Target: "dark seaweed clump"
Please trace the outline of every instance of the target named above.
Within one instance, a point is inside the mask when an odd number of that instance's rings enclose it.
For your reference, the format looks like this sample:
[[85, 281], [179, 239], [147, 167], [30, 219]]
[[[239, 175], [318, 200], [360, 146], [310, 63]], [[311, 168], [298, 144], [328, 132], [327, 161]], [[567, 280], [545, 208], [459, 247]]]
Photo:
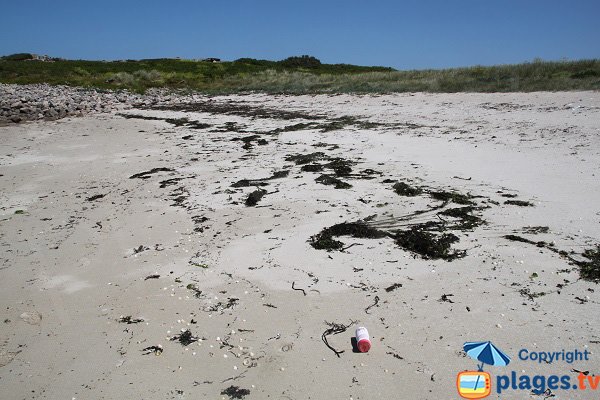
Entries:
[[431, 197], [437, 200], [445, 202], [449, 202], [451, 201], [457, 204], [470, 205], [475, 204], [471, 200], [472, 196], [459, 193], [455, 192], [439, 191], [433, 191], [429, 193]]
[[396, 194], [403, 196], [407, 196], [411, 197], [419, 195], [422, 193], [422, 189], [417, 187], [413, 187], [409, 185], [404, 182], [398, 182], [393, 185], [393, 188]]
[[453, 208], [445, 210], [439, 213], [439, 215], [447, 216], [459, 219], [452, 227], [452, 229], [463, 230], [470, 230], [485, 223], [480, 217], [473, 214], [476, 209], [470, 205], [465, 207]]
[[246, 199], [245, 204], [247, 206], [255, 206], [262, 198], [267, 192], [266, 190], [261, 189], [257, 189], [249, 194], [248, 198]]
[[550, 230], [548, 226], [528, 226], [522, 228], [523, 232], [526, 233], [531, 234], [548, 233]]
[[384, 124], [374, 122], [366, 121], [359, 120], [358, 118], [351, 116], [343, 116], [333, 119], [332, 119], [325, 123], [318, 125], [317, 128], [321, 128], [321, 132], [328, 132], [343, 129], [348, 126], [355, 126], [362, 129], [371, 129], [379, 127]]
[[[253, 147], [252, 142], [258, 141], [262, 138], [261, 137], [260, 135], [255, 134], [253, 135], [248, 135], [231, 139], [231, 141], [241, 141], [244, 143], [242, 147], [243, 149], [248, 150], [252, 148]], [[262, 144], [266, 144], [266, 142]]]
[[333, 239], [334, 237], [345, 236], [350, 236], [356, 238], [364, 238], [377, 239], [385, 237], [389, 235], [385, 232], [369, 226], [363, 222], [355, 222], [353, 223], [340, 223], [324, 229], [318, 234], [311, 237], [309, 241], [312, 247], [316, 249], [334, 250], [338, 250], [342, 249], [344, 245], [343, 242]]
[[504, 204], [509, 205], [514, 205], [524, 207], [533, 207], [534, 205], [534, 204], [528, 201], [516, 200], [508, 200], [504, 202]]
[[[329, 162], [324, 164], [320, 164], [312, 162], [305, 164], [300, 169], [305, 172], [317, 172], [321, 171], [326, 168], [332, 170], [337, 177], [344, 176], [348, 176], [353, 172], [351, 167], [354, 163], [349, 161], [342, 158], [332, 158]], [[312, 153], [315, 154], [320, 154], [318, 153]]]
[[352, 187], [352, 185], [337, 178], [333, 176], [324, 174], [316, 178], [315, 181], [324, 185], [334, 185], [335, 189], [347, 189]]
[[250, 390], [241, 388], [236, 386], [231, 386], [221, 392], [221, 395], [225, 395], [229, 397], [231, 399], [242, 399], [246, 396], [250, 394]]
[[451, 245], [460, 240], [457, 236], [451, 233], [436, 234], [425, 230], [419, 227], [414, 227], [409, 230], [397, 232], [395, 238], [396, 243], [401, 247], [405, 249], [416, 253], [425, 258], [432, 259], [443, 259], [449, 261], [466, 256], [465, 251], [451, 251]]
[[144, 320], [140, 318], [134, 318], [131, 316], [123, 316], [118, 319], [118, 322], [122, 323], [131, 324], [136, 324], [142, 322], [144, 322]]
[[[473, 213], [479, 208], [468, 206], [448, 209], [437, 214], [439, 220], [433, 220], [413, 225], [409, 230], [400, 230], [396, 220], [392, 219], [392, 225], [387, 219], [382, 222], [373, 221], [373, 216], [357, 222], [337, 224], [324, 229], [318, 234], [311, 237], [309, 241], [312, 247], [316, 249], [335, 250], [345, 250], [344, 243], [334, 238], [341, 236], [349, 236], [357, 238], [372, 238], [377, 239], [387, 237], [394, 238], [397, 245], [404, 249], [418, 254], [426, 259], [442, 259], [449, 261], [466, 256], [466, 250], [452, 250], [451, 245], [459, 241], [459, 237], [447, 231], [452, 230], [468, 231], [486, 222]], [[445, 216], [454, 218], [457, 220], [445, 220], [440, 217]]]
[[586, 249], [581, 255], [590, 261], [581, 261], [577, 264], [580, 268], [580, 277], [585, 280], [590, 281], [597, 283], [600, 283], [600, 245], [597, 245], [596, 249]]
[[297, 165], [302, 165], [316, 162], [317, 161], [323, 160], [327, 158], [326, 154], [322, 152], [313, 152], [315, 153], [290, 155], [285, 158], [285, 160], [293, 162]]
[[354, 164], [347, 160], [340, 158], [336, 158], [323, 166], [327, 168], [333, 170], [337, 176], [344, 176], [349, 175], [352, 171], [351, 165]]
[[181, 333], [181, 334], [173, 336], [170, 340], [173, 341], [179, 341], [181, 345], [185, 346], [189, 346], [192, 343], [196, 342], [200, 339], [199, 338], [194, 336], [193, 335], [190, 330], [186, 330]]
[[324, 167], [323, 166], [322, 164], [306, 164], [301, 167], [301, 170], [305, 172], [317, 172], [322, 171]]
[[287, 177], [289, 174], [289, 170], [282, 170], [280, 171], [276, 171], [271, 177], [255, 179], [251, 180], [247, 179], [243, 179], [236, 182], [231, 185], [231, 186], [236, 188], [240, 187], [261, 186], [268, 186], [268, 181], [281, 178]]
[[268, 186], [268, 182], [266, 182], [263, 180], [254, 180], [242, 179], [232, 184], [231, 187], [238, 188], [243, 187], [264, 186]]

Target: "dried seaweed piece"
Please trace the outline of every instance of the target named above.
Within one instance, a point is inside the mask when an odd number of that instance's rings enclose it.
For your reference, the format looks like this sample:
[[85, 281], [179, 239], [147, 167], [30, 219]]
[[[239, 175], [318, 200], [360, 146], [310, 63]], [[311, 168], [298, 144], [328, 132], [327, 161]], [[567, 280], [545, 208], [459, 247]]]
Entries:
[[396, 283], [390, 286], [385, 289], [386, 292], [391, 292], [403, 286], [401, 283]]
[[144, 251], [149, 250], [149, 248], [144, 246], [145, 245], [141, 245], [133, 249], [133, 253], [136, 254], [140, 253]]
[[519, 294], [524, 297], [526, 297], [530, 300], [532, 301], [535, 299], [546, 295], [546, 292], [533, 292], [528, 288], [523, 288], [519, 290]]
[[177, 183], [186, 178], [179, 177], [181, 178], [173, 178], [165, 180], [159, 182], [159, 187], [161, 188], [165, 188], [168, 186], [176, 185]]
[[337, 178], [333, 176], [324, 174], [316, 178], [315, 181], [324, 185], [334, 185], [335, 189], [347, 189], [352, 188], [352, 185]]
[[507, 240], [521, 242], [535, 245], [538, 247], [547, 247], [548, 245], [546, 242], [542, 241], [534, 241], [524, 238], [523, 237], [511, 234], [510, 234], [502, 236]]
[[419, 195], [423, 192], [421, 188], [415, 187], [413, 187], [404, 182], [396, 182], [393, 186], [395, 193], [402, 196], [406, 196], [411, 197]]
[[231, 386], [223, 390], [223, 391], [219, 394], [228, 396], [231, 399], [242, 399], [246, 396], [250, 394], [250, 390], [241, 388], [236, 386]]
[[247, 206], [255, 206], [262, 198], [267, 192], [267, 191], [262, 189], [258, 189], [249, 194], [249, 195], [245, 202], [246, 207]]
[[590, 370], [582, 371], [575, 369], [571, 369], [571, 372], [578, 373], [579, 375], [579, 373], [587, 376], [588, 374], [589, 376], [589, 371]]
[[306, 164], [313, 163], [316, 161], [327, 159], [326, 153], [320, 152], [314, 152], [312, 153], [304, 154], [288, 155], [284, 160], [293, 162], [297, 165], [301, 165]]
[[542, 392], [541, 390], [532, 390], [530, 395], [543, 396], [544, 400], [551, 398], [556, 397], [556, 396], [549, 388]]
[[327, 336], [332, 335], [336, 335], [344, 332], [351, 326], [356, 324], [356, 321], [351, 320], [349, 324], [345, 325], [336, 323], [330, 323], [326, 321], [324, 323], [330, 327], [322, 333], [322, 340], [329, 349], [333, 351], [338, 358], [340, 358], [340, 354], [344, 353], [346, 351], [344, 350], [339, 351], [332, 347], [328, 342]]
[[192, 343], [196, 342], [200, 339], [199, 338], [194, 336], [190, 330], [184, 330], [181, 334], [173, 336], [170, 340], [173, 341], [179, 341], [181, 345], [186, 346], [188, 346]]
[[154, 346], [150, 346], [143, 349], [140, 351], [145, 352], [143, 355], [146, 355], [154, 353], [157, 356], [161, 355], [163, 351], [163, 349], [161, 345], [156, 345]]
[[204, 311], [209, 312], [219, 312], [223, 313], [223, 311], [230, 308], [234, 308], [239, 302], [239, 298], [232, 297], [228, 299], [226, 303], [220, 302], [214, 305], [210, 306], [204, 308]]
[[398, 354], [393, 352], [386, 352], [387, 355], [391, 355], [395, 358], [401, 360], [405, 359], [404, 358]]
[[307, 294], [305, 290], [300, 288], [295, 288], [295, 282], [292, 282], [292, 289], [298, 291], [302, 291], [304, 296], [308, 295]]
[[370, 309], [374, 307], [378, 307], [379, 302], [380, 300], [379, 296], [375, 296], [374, 301], [374, 303], [365, 308], [365, 313], [370, 314]]
[[191, 283], [186, 286], [186, 289], [193, 291], [196, 298], [201, 298], [202, 292], [202, 290], [198, 289], [195, 284]]
[[516, 200], [508, 200], [504, 202], [504, 204], [509, 205], [514, 205], [524, 207], [533, 207], [534, 205], [534, 204], [528, 201]]
[[368, 168], [361, 171], [360, 170], [361, 174], [368, 175], [382, 175], [383, 173], [379, 171], [374, 170], [369, 168]]
[[237, 188], [242, 187], [263, 186], [269, 186], [268, 182], [265, 182], [261, 180], [254, 180], [242, 179], [232, 184], [231, 187]]
[[130, 315], [131, 316], [123, 316], [118, 319], [118, 322], [122, 323], [131, 324], [136, 324], [142, 322], [144, 322], [144, 320], [140, 318], [134, 318]]
[[475, 203], [470, 200], [472, 196], [459, 193], [455, 192], [439, 191], [433, 191], [429, 192], [430, 196], [437, 200], [448, 202], [452, 201], [457, 204], [472, 205]]
[[150, 170], [141, 172], [133, 175], [128, 178], [133, 179], [138, 178], [142, 179], [146, 179], [150, 178], [150, 175], [160, 172], [170, 172], [174, 171], [173, 169], [164, 167], [157, 167], [159, 168], [154, 168]]
[[549, 227], [547, 226], [528, 226], [522, 228], [523, 233], [531, 234], [548, 233], [549, 231]]
[[321, 164], [306, 164], [301, 167], [301, 170], [305, 172], [319, 172], [323, 170], [324, 166]]
[[230, 186], [236, 188], [240, 187], [261, 186], [267, 186], [269, 180], [277, 179], [287, 177], [289, 174], [289, 170], [283, 170], [279, 171], [276, 171], [272, 176], [267, 178], [254, 179], [248, 180], [250, 179], [243, 179], [238, 181]]
[[156, 274], [151, 274], [153, 275], [146, 276], [144, 280], [155, 279], [161, 278], [160, 277], [160, 275]]
[[442, 294], [441, 298], [437, 301], [442, 302], [446, 302], [453, 303], [455, 302], [451, 300], [450, 297], [455, 296], [452, 294]]
[[94, 195], [86, 199], [86, 201], [91, 202], [102, 198], [106, 196], [106, 194], [96, 194], [98, 195]]

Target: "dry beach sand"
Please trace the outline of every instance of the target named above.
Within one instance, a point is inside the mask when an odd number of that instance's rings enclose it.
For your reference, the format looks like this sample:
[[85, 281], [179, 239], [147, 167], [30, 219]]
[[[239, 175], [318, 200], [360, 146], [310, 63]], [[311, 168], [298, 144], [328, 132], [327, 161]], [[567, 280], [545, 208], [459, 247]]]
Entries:
[[[0, 317], [0, 399], [197, 399], [201, 398], [290, 399], [456, 399], [455, 374], [477, 366], [462, 350], [463, 342], [491, 340], [514, 359], [508, 367], [486, 367], [492, 373], [577, 375], [572, 369], [600, 373], [600, 286], [580, 277], [580, 267], [590, 261], [581, 253], [600, 244], [600, 94], [594, 91], [569, 93], [340, 95], [296, 96], [249, 95], [189, 98], [183, 104], [1, 126]], [[532, 351], [591, 350], [589, 362], [543, 364], [517, 359], [522, 347]], [[353, 353], [351, 340], [356, 325], [368, 327], [373, 344], [369, 354]], [[501, 394], [506, 399], [545, 398], [514, 389]], [[590, 393], [558, 391], [555, 398], [594, 398]], [[325, 331], [350, 325], [346, 331], [324, 337], [339, 356], [321, 340]]]

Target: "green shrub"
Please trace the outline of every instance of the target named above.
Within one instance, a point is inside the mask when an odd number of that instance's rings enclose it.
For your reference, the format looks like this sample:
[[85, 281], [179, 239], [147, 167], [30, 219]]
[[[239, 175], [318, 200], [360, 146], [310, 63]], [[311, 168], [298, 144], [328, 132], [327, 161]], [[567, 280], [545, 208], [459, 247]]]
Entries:
[[289, 57], [287, 59], [280, 61], [281, 65], [287, 68], [318, 68], [321, 64], [320, 60], [312, 56], [306, 55], [299, 56]]
[[35, 58], [34, 54], [28, 53], [15, 53], [17, 54], [13, 54], [1, 57], [1, 59], [6, 60], [14, 61], [18, 61], [31, 60]]

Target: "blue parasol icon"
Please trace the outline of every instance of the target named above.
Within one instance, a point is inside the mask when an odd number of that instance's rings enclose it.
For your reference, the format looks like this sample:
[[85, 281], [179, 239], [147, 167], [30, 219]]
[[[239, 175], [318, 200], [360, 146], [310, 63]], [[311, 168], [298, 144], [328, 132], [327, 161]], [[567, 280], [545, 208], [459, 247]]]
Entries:
[[510, 362], [510, 358], [489, 341], [485, 342], [466, 342], [463, 347], [464, 351], [472, 358], [480, 362], [479, 370], [483, 371], [483, 364], [487, 364], [495, 366], [507, 366]]
[[[466, 342], [463, 346], [464, 351], [472, 358], [482, 363], [478, 366], [478, 370], [483, 372], [483, 365], [487, 364], [495, 366], [507, 366], [510, 362], [510, 358], [489, 341], [484, 342]], [[479, 375], [475, 384], [476, 389], [480, 378], [480, 377]]]

